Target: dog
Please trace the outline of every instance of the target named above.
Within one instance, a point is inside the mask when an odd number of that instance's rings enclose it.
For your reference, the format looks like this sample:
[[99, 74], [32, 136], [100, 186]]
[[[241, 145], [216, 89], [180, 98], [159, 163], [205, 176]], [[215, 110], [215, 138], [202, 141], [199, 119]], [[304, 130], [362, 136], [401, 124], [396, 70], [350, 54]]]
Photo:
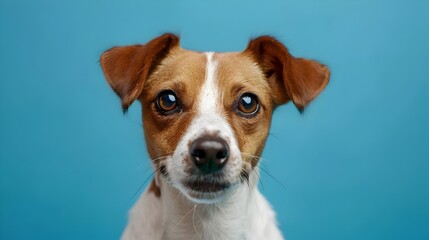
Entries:
[[178, 36], [168, 33], [156, 38], [143, 45], [134, 45], [110, 48], [101, 55], [100, 62], [106, 79], [114, 91], [120, 97], [124, 113], [135, 100], [140, 101], [142, 108], [142, 118], [147, 149], [155, 172], [152, 182], [131, 210], [128, 224], [121, 238], [125, 240], [144, 239], [182, 239], [227, 240], [235, 239], [258, 240], [278, 240], [284, 238], [277, 226], [274, 211], [258, 189], [258, 165], [269, 131], [273, 111], [278, 106], [291, 101], [300, 112], [327, 86], [330, 74], [328, 67], [313, 60], [293, 57], [282, 43], [270, 36], [262, 36], [252, 39], [244, 51], [222, 53], [189, 51], [180, 47]]

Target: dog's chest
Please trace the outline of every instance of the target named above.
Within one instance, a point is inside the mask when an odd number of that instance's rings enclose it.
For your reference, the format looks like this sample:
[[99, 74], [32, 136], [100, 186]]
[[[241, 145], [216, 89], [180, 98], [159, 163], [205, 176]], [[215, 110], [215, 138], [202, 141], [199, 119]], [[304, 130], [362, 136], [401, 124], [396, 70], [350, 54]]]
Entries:
[[177, 216], [170, 219], [166, 219], [166, 223], [163, 232], [163, 239], [173, 240], [192, 239], [223, 240], [232, 240], [230, 239], [242, 240], [246, 239], [246, 233], [249, 229], [245, 220], [245, 215], [239, 215], [235, 213], [231, 213], [226, 209], [222, 211], [220, 207], [212, 206], [207, 207], [201, 206], [194, 206], [185, 212], [181, 212], [181, 216]]
[[258, 190], [254, 189], [252, 196], [243, 197], [225, 205], [197, 206], [174, 206], [179, 203], [176, 198], [169, 200], [158, 198], [151, 192], [145, 192], [133, 208], [130, 214], [130, 221], [121, 239], [181, 240], [186, 239], [224, 240], [278, 240], [283, 239], [276, 225], [274, 213], [268, 203]]

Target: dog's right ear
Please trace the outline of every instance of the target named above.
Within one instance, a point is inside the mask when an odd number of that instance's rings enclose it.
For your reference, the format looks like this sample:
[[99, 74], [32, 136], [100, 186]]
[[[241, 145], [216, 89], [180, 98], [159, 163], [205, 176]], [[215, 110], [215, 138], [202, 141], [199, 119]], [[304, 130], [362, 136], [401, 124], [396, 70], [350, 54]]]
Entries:
[[152, 40], [144, 45], [138, 45], [119, 47], [114, 47], [104, 52], [100, 58], [101, 67], [107, 80], [117, 95], [121, 98], [123, 111], [125, 112], [128, 108], [142, 93], [145, 80], [172, 48], [179, 46], [179, 37], [175, 35], [167, 33]]

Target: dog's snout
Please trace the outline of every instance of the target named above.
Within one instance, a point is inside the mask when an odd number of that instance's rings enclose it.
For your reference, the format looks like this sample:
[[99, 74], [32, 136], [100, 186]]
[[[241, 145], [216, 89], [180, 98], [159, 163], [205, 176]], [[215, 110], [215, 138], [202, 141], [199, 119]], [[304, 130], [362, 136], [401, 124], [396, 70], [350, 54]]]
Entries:
[[192, 159], [196, 166], [204, 173], [212, 173], [217, 171], [223, 168], [227, 161], [229, 156], [229, 147], [227, 143], [224, 139], [217, 137], [200, 137], [193, 142], [190, 147], [189, 151]]

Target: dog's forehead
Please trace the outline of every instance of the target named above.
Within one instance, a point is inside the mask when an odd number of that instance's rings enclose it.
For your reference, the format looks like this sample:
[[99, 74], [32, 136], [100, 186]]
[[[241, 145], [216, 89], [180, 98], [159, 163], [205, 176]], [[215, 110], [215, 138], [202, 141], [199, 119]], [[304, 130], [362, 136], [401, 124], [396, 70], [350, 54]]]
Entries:
[[268, 82], [264, 79], [262, 71], [252, 57], [241, 52], [212, 53], [192, 51], [180, 48], [176, 48], [171, 50], [169, 54], [163, 59], [161, 63], [151, 75], [145, 84], [147, 96], [152, 99], [162, 90], [169, 89], [177, 91], [187, 98], [181, 98], [185, 105], [191, 106], [211, 73], [210, 79], [214, 82], [217, 91], [221, 92], [222, 99], [229, 101], [233, 101], [237, 94], [241, 94], [245, 92], [252, 92], [265, 99], [268, 96], [269, 88]]
[[152, 98], [161, 90], [171, 89], [189, 93], [196, 92], [204, 83], [207, 59], [205, 54], [197, 52], [185, 50], [180, 48], [176, 48], [171, 50], [169, 54], [165, 57], [146, 81], [145, 86], [146, 95]]
[[213, 57], [217, 64], [216, 77], [218, 85], [226, 89], [237, 90], [243, 89], [257, 93], [260, 92], [267, 92], [269, 88], [269, 85], [264, 76], [262, 71], [256, 62], [248, 55], [244, 53], [240, 52], [229, 52], [225, 53], [215, 53]]
[[[155, 77], [153, 77], [146, 83], [149, 85], [154, 84], [158, 85], [165, 81], [173, 81], [177, 84], [181, 84], [178, 82], [187, 82], [192, 81], [192, 86], [196, 87], [201, 86], [207, 76], [207, 62], [209, 61], [207, 52], [198, 52], [180, 48], [176, 48], [171, 51], [162, 62], [157, 71], [154, 72]], [[222, 85], [226, 83], [244, 83], [249, 82], [253, 85], [257, 84], [257, 87], [268, 87], [268, 83], [264, 81], [262, 72], [252, 57], [242, 52], [228, 52], [222, 53], [214, 52], [209, 60], [216, 64], [215, 74], [217, 82]], [[159, 81], [160, 77], [163, 81]]]

